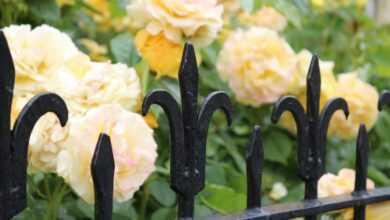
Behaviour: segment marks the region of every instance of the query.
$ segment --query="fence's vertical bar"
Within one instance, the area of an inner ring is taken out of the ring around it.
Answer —
[[[112,220],[113,196],[113,187],[114,179],[115,165],[112,148],[109,136],[101,134],[98,141],[92,160],[91,165],[91,172],[94,185],[95,197],[95,220]]]
[[[381,112],[385,106],[386,105],[390,105],[390,91],[383,91],[381,95],[378,102],[378,108]]]
[[[360,125],[359,132],[357,140],[356,157],[356,166],[355,164],[356,173],[354,195],[361,195],[366,193],[367,185],[367,171],[368,165],[369,149],[368,136],[366,128],[364,125]],[[354,207],[354,220],[365,220],[365,213],[366,207],[363,205]]]
[[[247,147],[246,163],[247,181],[247,209],[254,208],[261,208],[261,192],[262,180],[263,158],[263,149],[261,136],[261,130],[260,126],[256,125],[252,133],[249,143]]]

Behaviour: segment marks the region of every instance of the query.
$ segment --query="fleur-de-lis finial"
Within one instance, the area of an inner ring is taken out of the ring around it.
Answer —
[[[320,113],[320,103],[321,79],[319,65],[319,60],[317,56],[313,56],[309,68],[307,80],[307,110],[305,114],[304,108],[295,97],[291,96],[282,97],[280,100],[275,103],[271,118],[274,123],[278,121],[283,113],[287,111],[291,112],[297,125],[297,130],[298,148],[297,152],[298,164],[298,174],[305,183],[305,199],[313,199],[317,198],[317,184],[318,180],[325,170],[325,155],[326,139],[329,122],[333,114],[338,110],[343,110],[343,111],[347,118],[349,114],[348,106],[345,100],[341,98],[336,98],[328,101]],[[308,219],[314,219],[309,217],[308,217]]]
[[[381,112],[383,109],[386,105],[390,105],[390,91],[384,91],[381,95],[378,102],[378,108]]]
[[[91,164],[91,172],[94,185],[95,199],[95,220],[112,220],[113,198],[113,191],[114,177],[115,165],[111,142],[110,137],[105,134],[101,134],[98,140]]]
[[[14,124],[12,132],[10,127],[11,123],[10,118],[14,84],[15,78],[15,72],[12,58],[4,33],[0,31],[0,105],[2,109],[0,113],[0,141],[1,145],[0,154],[0,174],[3,178],[0,182],[0,210],[0,219],[9,219],[24,209],[27,205],[26,182],[28,144],[32,130],[35,124],[41,116],[49,112],[54,113],[59,119],[62,126],[66,124],[68,117],[68,111],[65,103],[58,95],[51,93],[45,93],[35,96],[25,105]]]
[[[179,72],[179,80],[181,95],[181,110],[178,103],[168,92],[161,90],[154,91],[145,97],[142,108],[143,114],[146,114],[152,104],[157,104],[161,106],[168,117],[170,125],[171,157],[171,186],[173,190],[179,194],[178,202],[179,210],[178,218],[187,218],[193,216],[194,196],[204,188],[205,180],[205,155],[208,127],[213,113],[218,109],[222,109],[227,117],[229,125],[231,121],[232,106],[229,98],[225,92],[213,92],[206,97],[202,106],[198,110],[198,104],[197,100],[198,94],[198,72],[196,58],[194,49],[192,45],[186,43],[184,50],[181,64]]]

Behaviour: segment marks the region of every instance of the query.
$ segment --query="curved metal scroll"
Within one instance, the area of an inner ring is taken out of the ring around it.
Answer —
[[[28,146],[31,134],[35,124],[45,114],[51,112],[57,116],[62,126],[65,126],[68,119],[68,111],[65,102],[57,95],[53,93],[44,93],[34,97],[25,105],[14,124],[14,129],[12,132],[11,155],[12,174],[11,183],[12,210],[16,210],[16,213],[22,210],[26,207],[26,186]]]
[[[323,108],[320,115],[319,122],[319,126],[320,132],[319,130],[320,146],[319,153],[320,157],[319,159],[320,175],[324,174],[326,169],[325,165],[326,159],[326,143],[327,133],[330,121],[332,117],[336,111],[341,110],[343,111],[346,118],[348,118],[349,114],[348,104],[347,103],[344,99],[340,98],[335,98],[328,101]]]
[[[161,106],[167,115],[170,122],[171,144],[171,187],[179,194],[178,203],[178,218],[184,218],[193,217],[194,199],[195,195],[201,191],[204,187],[205,177],[205,152],[208,127],[213,112],[221,108],[225,113],[229,122],[231,121],[232,105],[227,95],[222,92],[214,92],[207,97],[199,113],[197,100],[198,94],[198,80],[199,76],[194,48],[190,44],[186,44],[184,50],[179,72],[179,80],[181,95],[181,112],[179,106],[175,99],[168,93],[164,91],[154,91],[145,98],[142,110],[145,115],[152,104],[157,104]]]
[[[295,97],[291,96],[285,96],[278,100],[275,104],[272,112],[271,119],[273,123],[277,123],[282,115],[285,111],[289,111],[293,116],[296,123],[297,131],[297,136],[298,148],[297,152],[298,166],[298,175],[302,178],[306,180],[310,178],[308,175],[308,169],[312,169],[308,166],[306,161],[309,156],[308,145],[308,121],[303,107]]]

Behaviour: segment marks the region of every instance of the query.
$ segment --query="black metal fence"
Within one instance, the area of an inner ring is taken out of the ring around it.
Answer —
[[[367,191],[366,187],[368,156],[369,151],[368,136],[365,126],[361,125],[357,138],[355,190],[351,195],[347,195],[317,199],[317,182],[325,172],[326,141],[328,125],[332,115],[338,110],[342,110],[347,118],[349,113],[348,105],[344,99],[338,98],[329,101],[320,113],[319,105],[321,82],[318,59],[315,55],[311,62],[307,79],[307,111],[297,99],[291,96],[282,97],[275,105],[272,114],[272,120],[275,124],[285,111],[291,112],[296,122],[298,147],[297,152],[298,164],[297,171],[299,177],[305,184],[305,200],[293,203],[274,205],[266,207],[261,206],[261,183],[263,163],[263,149],[259,126],[255,126],[248,145],[246,160],[247,178],[247,209],[241,213],[224,216],[215,215],[206,219],[284,219],[303,217],[307,220],[314,220],[320,213],[354,207],[354,220],[364,220],[366,205],[390,200],[390,188],[383,188]],[[146,114],[152,104],[156,104],[162,107],[169,119],[171,148],[171,188],[176,192],[178,199],[178,219],[192,219],[194,214],[194,201],[197,194],[202,191],[205,185],[206,146],[209,124],[213,113],[220,108],[224,112],[230,125],[232,114],[232,104],[227,94],[220,91],[209,94],[202,105],[198,107],[198,74],[196,58],[193,47],[187,43],[185,47],[179,73],[179,79],[181,94],[181,106],[168,92],[160,90],[154,91],[145,97],[142,107],[142,113]],[[0,219],[10,219],[27,207],[26,194],[27,157],[29,138],[34,125],[41,116],[48,112],[55,113],[63,126],[67,123],[68,112],[64,101],[57,94],[48,93],[37,95],[28,102],[18,117],[11,131],[10,118],[15,73],[12,58],[4,35],[0,31],[0,104],[1,108],[0,117],[0,200]],[[111,220],[113,199],[114,160],[109,137],[101,133],[92,160],[91,169],[95,192],[95,218],[101,220]],[[390,92],[383,92],[378,103],[379,111],[390,102]]]

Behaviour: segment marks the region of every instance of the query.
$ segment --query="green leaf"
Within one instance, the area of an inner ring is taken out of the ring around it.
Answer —
[[[292,151],[293,145],[294,145],[293,141],[289,139],[287,135],[282,132],[274,129],[269,132],[267,136],[264,137],[264,151],[265,159],[269,161],[276,162],[280,163],[284,165],[287,165],[287,161]]]
[[[133,39],[131,34],[129,33],[123,33],[114,37],[110,42],[110,48],[116,62],[127,64],[132,67],[139,59],[139,57],[133,44]]]
[[[33,15],[44,20],[48,22],[54,22],[60,19],[60,9],[55,0],[30,0],[29,3],[30,9]]]
[[[175,209],[169,208],[161,208],[154,212],[151,217],[151,220],[163,220],[161,219],[168,220],[174,220],[176,216],[175,213]]]
[[[148,186],[148,188],[152,195],[158,202],[167,207],[173,206],[174,205],[176,201],[176,197],[175,194],[170,188],[167,182],[165,181],[156,180],[156,181],[151,182]]]
[[[212,184],[207,184],[205,189],[200,195],[201,201],[208,207],[215,210],[220,213],[225,214],[240,211],[245,209],[246,203],[246,198],[245,194],[237,193],[231,188],[225,186]]]
[[[216,165],[207,165],[206,168],[206,178],[209,183],[219,184],[224,185],[226,184],[226,178],[225,169],[220,165]]]

